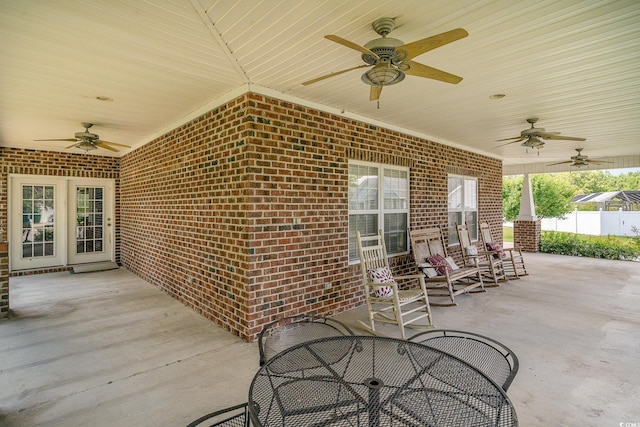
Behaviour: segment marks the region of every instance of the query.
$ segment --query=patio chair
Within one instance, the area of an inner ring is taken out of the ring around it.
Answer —
[[[259,334],[258,338],[258,342],[260,361],[260,366],[264,365],[271,358],[278,353],[293,346],[304,342],[326,337],[344,335],[354,335],[350,328],[337,320],[326,317],[307,314],[301,314],[299,315],[285,317],[278,319],[265,325]]]
[[[409,338],[409,340],[440,350],[457,357],[471,365],[483,373],[501,387],[506,392],[518,372],[519,364],[517,356],[507,347],[494,339],[473,333],[453,330],[433,330],[419,333]]]
[[[243,403],[231,407],[216,411],[201,417],[187,425],[187,427],[249,427],[250,425],[250,421],[248,413],[248,403]]]
[[[463,260],[465,266],[475,266],[479,267],[483,275],[493,281],[493,284],[489,285],[485,283],[485,287],[494,287],[499,286],[499,282],[508,280],[505,270],[503,259],[494,256],[495,252],[490,252],[478,247],[472,242],[469,230],[467,224],[457,224],[456,228]]]
[[[402,338],[405,339],[405,327],[426,328],[434,328],[424,276],[420,274],[397,276],[393,276],[388,260],[383,234],[380,229],[377,235],[363,237],[358,230],[357,235],[357,243],[366,303],[368,312],[368,323],[359,321],[364,327],[375,335],[379,335],[375,328],[375,322],[395,324],[399,327]],[[401,290],[399,283],[413,283],[412,288],[405,284]],[[423,318],[426,323],[415,323]]]
[[[297,352],[295,358],[291,358],[290,354],[279,354],[290,348],[313,340],[331,337],[354,335],[350,328],[338,321],[327,317],[305,314],[281,318],[268,324],[259,333],[258,340],[261,367],[269,361],[268,370],[270,379],[278,378],[274,391],[274,399],[284,417],[324,411],[327,404],[336,405],[336,412],[340,406],[349,406],[357,403],[356,396],[324,371],[343,360],[353,346],[353,342],[349,340],[339,341],[334,344],[331,352],[326,354],[320,359],[307,352]],[[318,380],[324,378],[318,389],[318,396],[308,397],[299,395],[299,386],[306,381]],[[331,395],[343,398],[346,394],[352,396],[343,402],[332,400]],[[307,374],[310,370],[314,374]],[[324,372],[319,373],[318,369]]]
[[[485,292],[484,285],[480,268],[474,265],[458,267],[452,259],[447,255],[445,240],[440,228],[417,229],[409,231],[412,251],[417,268],[424,274],[427,289],[431,297],[447,297],[452,301],[448,304],[440,303],[431,303],[435,306],[455,306],[455,296],[465,293],[476,292]]]
[[[481,236],[486,249],[494,252],[496,257],[501,257],[503,261],[507,275],[511,278],[517,279],[528,274],[524,261],[524,257],[520,248],[503,248],[500,243],[494,241],[489,224],[483,221],[480,225]]]

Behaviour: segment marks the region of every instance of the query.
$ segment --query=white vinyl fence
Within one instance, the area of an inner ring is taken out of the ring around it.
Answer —
[[[578,211],[576,210],[567,215],[565,219],[551,218],[541,219],[541,230],[547,230],[576,233],[577,234],[600,235],[632,236],[637,235],[631,230],[634,226],[640,231],[640,211]]]

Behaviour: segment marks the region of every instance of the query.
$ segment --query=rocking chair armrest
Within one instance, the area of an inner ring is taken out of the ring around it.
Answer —
[[[498,254],[503,252],[507,252],[503,249],[501,250],[493,250],[495,251],[488,250],[484,252],[482,252],[483,254],[488,255]]]
[[[413,275],[408,275],[398,276],[394,276],[394,280],[397,282],[403,280],[408,280],[424,278],[424,275],[420,274],[415,274]]]
[[[503,252],[507,252],[511,254],[515,252],[520,254],[522,249],[514,247],[509,247],[511,248],[503,248]]]
[[[479,251],[477,256],[479,257],[483,257],[490,256],[499,252],[501,251],[492,251],[486,250],[488,251]]]

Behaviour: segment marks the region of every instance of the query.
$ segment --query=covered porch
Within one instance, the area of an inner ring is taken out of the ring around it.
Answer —
[[[0,375],[0,424],[8,426],[37,425],[57,426],[80,425],[185,425],[204,414],[247,400],[248,387],[258,367],[257,343],[248,343],[216,325],[122,267],[111,271],[77,274],[65,272],[11,278],[12,306],[11,318],[0,325],[0,355],[4,363]],[[529,253],[525,255],[530,275],[481,294],[459,296],[457,307],[432,307],[436,327],[466,330],[490,336],[509,346],[520,358],[520,370],[508,392],[514,404],[521,425],[615,425],[640,421],[640,369],[640,285],[640,263]],[[360,334],[356,319],[366,316],[363,306],[337,316]],[[390,336],[399,336],[395,328],[386,324],[380,331]]]

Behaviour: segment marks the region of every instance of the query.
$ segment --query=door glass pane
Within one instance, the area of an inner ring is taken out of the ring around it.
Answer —
[[[54,214],[54,186],[50,185],[22,185],[22,258],[28,258],[54,256],[55,231]]]
[[[76,254],[102,252],[103,250],[104,221],[103,210],[103,189],[99,187],[76,187]]]

